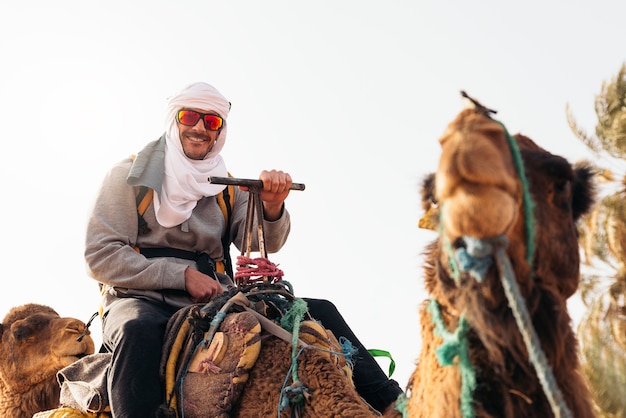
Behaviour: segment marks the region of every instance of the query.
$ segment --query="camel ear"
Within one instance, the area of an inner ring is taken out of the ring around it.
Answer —
[[[424,177],[421,187],[421,200],[422,208],[425,213],[419,220],[418,225],[419,228],[437,231],[439,224],[439,209],[436,197],[435,185],[436,181],[435,173],[430,173]]]
[[[583,215],[589,212],[596,199],[596,183],[593,181],[597,174],[597,171],[588,162],[580,162],[575,164],[574,170],[575,176],[573,184],[573,191],[572,214],[575,221],[576,221]]]
[[[34,330],[32,326],[27,321],[19,320],[14,322],[11,326],[11,331],[16,340],[21,340],[27,338],[33,334]]]

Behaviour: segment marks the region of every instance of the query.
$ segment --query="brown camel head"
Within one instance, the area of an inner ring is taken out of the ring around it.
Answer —
[[[508,306],[495,266],[490,266],[482,283],[463,272],[455,277],[450,266],[455,265],[454,253],[467,246],[469,239],[489,239],[500,236],[506,237],[508,254],[521,290],[532,315],[547,293],[565,314],[557,322],[570,320],[565,311],[565,300],[576,291],[579,280],[579,253],[576,222],[593,204],[592,168],[584,165],[571,165],[562,157],[551,154],[524,135],[510,136],[502,124],[492,118],[475,100],[474,105],[462,111],[449,125],[439,140],[442,150],[437,172],[426,177],[422,186],[422,206],[431,213],[421,221],[421,225],[439,229],[440,239],[427,250],[426,288],[445,310],[457,316],[463,312],[483,343],[494,350],[494,361],[503,360],[502,347],[510,344],[511,337],[502,333],[502,326],[494,327],[507,316]],[[504,329],[506,334],[516,332],[514,322]]]
[[[47,379],[53,379],[56,384],[56,374],[59,370],[86,355],[94,353],[94,342],[88,333],[80,341],[76,341],[85,330],[85,323],[77,319],[60,317],[56,311],[47,306],[36,304],[26,304],[12,309],[5,317],[0,327],[0,375],[4,388],[13,393],[24,393],[34,386]]]

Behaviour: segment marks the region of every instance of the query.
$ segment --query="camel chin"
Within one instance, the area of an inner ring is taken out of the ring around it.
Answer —
[[[479,239],[490,238],[506,233],[514,223],[518,213],[516,199],[508,193],[498,188],[492,187],[483,188],[476,186],[471,188],[459,189],[442,203],[442,216],[445,233],[452,243],[457,238],[468,236]]]

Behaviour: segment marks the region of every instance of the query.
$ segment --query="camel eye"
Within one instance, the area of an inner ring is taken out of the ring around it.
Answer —
[[[553,192],[552,201],[554,206],[559,208],[565,211],[569,210],[571,206],[571,182],[567,180],[561,180],[559,181],[555,181],[553,185]]]
[[[554,190],[555,192],[560,194],[568,192],[570,188],[570,182],[567,180],[559,180],[554,183]]]

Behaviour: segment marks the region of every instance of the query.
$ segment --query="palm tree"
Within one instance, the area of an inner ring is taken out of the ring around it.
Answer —
[[[595,396],[598,416],[609,418],[622,418],[626,416],[626,405],[624,399],[624,392],[626,388],[626,350],[623,344],[624,328],[625,319],[615,320],[616,312],[619,308],[614,299],[613,291],[622,295],[624,294],[623,281],[616,281],[609,291],[594,300],[584,319],[579,324],[578,335],[581,345],[585,375]]]
[[[595,109],[598,120],[596,127],[595,137],[588,135],[585,130],[579,127],[574,118],[569,105],[566,106],[567,119],[570,126],[577,137],[595,153],[598,154],[605,152],[613,157],[623,159],[626,157],[626,64],[623,64],[615,78],[607,82],[603,82],[602,86],[601,93],[595,97]]]
[[[568,123],[573,132],[595,155],[602,164],[596,164],[600,195],[599,201],[580,227],[580,241],[584,252],[587,269],[583,269],[581,281],[581,295],[588,311],[579,326],[578,333],[581,345],[585,373],[596,399],[599,417],[626,417],[626,305],[626,175],[626,68],[624,63],[615,78],[602,84],[601,93],[595,97],[595,109],[598,120],[594,135],[588,135],[576,122],[568,104],[566,110]]]

